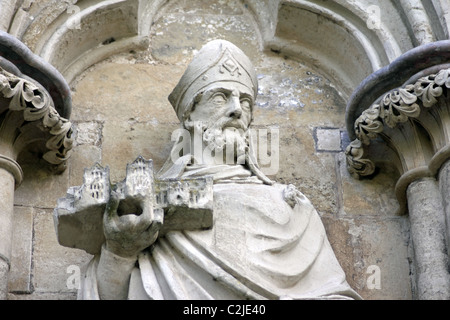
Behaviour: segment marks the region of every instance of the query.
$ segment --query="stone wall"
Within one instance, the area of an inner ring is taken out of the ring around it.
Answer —
[[[408,1],[315,1],[245,1],[233,0],[109,1],[107,5],[101,1],[0,1],[0,12],[10,18],[0,27],[18,37],[37,54],[43,56],[63,74],[70,84],[73,96],[71,120],[76,133],[73,151],[66,172],[55,176],[39,163],[32,151],[20,157],[25,179],[15,193],[13,250],[8,299],[76,299],[76,291],[73,286],[77,272],[91,257],[82,251],[63,247],[57,243],[52,215],[57,199],[64,196],[69,187],[81,185],[84,169],[98,163],[110,167],[112,181],[124,179],[126,165],[140,155],[153,161],[158,170],[169,156],[172,132],[178,128],[178,120],[167,99],[194,53],[209,40],[221,38],[231,41],[244,50],[256,66],[260,85],[255,112],[254,128],[279,130],[279,167],[271,178],[280,182],[294,184],[309,197],[323,219],[331,244],[351,286],[365,299],[393,299],[406,300],[415,298],[414,269],[408,215],[397,216],[398,204],[394,190],[398,174],[388,161],[380,161],[377,174],[365,179],[354,179],[346,169],[344,151],[349,142],[345,120],[347,99],[364,78],[418,44],[448,36],[448,6],[445,1],[437,1],[413,15],[409,10]],[[68,19],[74,17],[69,8],[80,15],[79,25],[68,24]],[[383,13],[381,21],[375,20],[377,7]]]

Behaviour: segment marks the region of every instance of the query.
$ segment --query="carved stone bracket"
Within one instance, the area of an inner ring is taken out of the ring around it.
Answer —
[[[439,73],[420,78],[417,82],[391,91],[384,96],[379,103],[374,104],[360,115],[355,122],[354,128],[357,139],[353,140],[347,148],[345,153],[347,158],[348,169],[350,173],[360,176],[367,176],[374,173],[375,166],[371,160],[364,158],[364,146],[369,145],[371,140],[375,139],[378,135],[384,131],[385,127],[395,128],[398,124],[406,122],[412,118],[418,118],[421,113],[421,105],[426,108],[431,108],[439,101],[436,99],[443,95],[444,91],[450,88],[450,69],[440,70]]]
[[[8,140],[12,151],[2,150],[2,154],[9,154],[14,160],[26,145],[37,140],[46,140],[45,145],[47,149],[43,154],[43,158],[53,166],[56,172],[62,172],[65,168],[65,163],[70,155],[73,141],[72,134],[72,124],[66,119],[59,115],[54,106],[52,100],[44,90],[32,82],[14,75],[6,71],[0,67],[0,92],[3,97],[8,100],[6,110],[0,110],[1,112],[6,114],[0,128],[0,137],[3,142],[3,149],[8,148],[5,140]],[[10,119],[15,118],[15,125],[11,126]]]

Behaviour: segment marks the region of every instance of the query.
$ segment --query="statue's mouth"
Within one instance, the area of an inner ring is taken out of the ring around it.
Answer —
[[[242,121],[238,119],[233,119],[231,120],[226,122],[222,127],[222,129],[232,128],[237,129],[245,129],[245,127]]]

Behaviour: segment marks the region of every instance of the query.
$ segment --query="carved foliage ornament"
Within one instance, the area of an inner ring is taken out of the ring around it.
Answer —
[[[437,73],[421,78],[413,84],[408,84],[403,88],[399,88],[387,93],[379,103],[374,104],[362,113],[355,123],[354,127],[357,138],[349,144],[346,150],[347,165],[350,173],[360,176],[367,176],[373,174],[375,170],[375,166],[372,161],[364,158],[364,146],[370,144],[370,140],[375,139],[379,133],[383,132],[385,124],[391,128],[397,127],[397,124],[406,122],[410,118],[418,118],[421,112],[419,100],[424,107],[429,108],[437,103],[437,98],[443,94],[445,88],[450,88],[450,69],[444,69]]]
[[[69,157],[73,142],[72,133],[72,124],[66,119],[60,116],[54,107],[52,100],[46,92],[30,81],[16,76],[0,68],[0,94],[7,99],[11,99],[7,110],[12,111],[23,112],[23,118],[25,122],[34,122],[38,121],[37,125],[43,132],[47,132],[50,136],[46,143],[48,151],[42,156],[46,161],[55,166],[55,169],[59,171],[63,170],[65,162]]]

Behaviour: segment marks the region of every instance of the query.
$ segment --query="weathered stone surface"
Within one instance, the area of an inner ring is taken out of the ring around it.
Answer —
[[[255,111],[255,125],[264,125],[275,124],[279,125],[288,124],[328,127],[344,127],[344,122],[341,115],[345,112],[345,100],[332,82],[310,67],[292,59],[288,59],[282,55],[267,51],[260,61],[255,62],[258,75],[259,89]]]
[[[128,121],[145,122],[177,122],[176,116],[170,108],[167,98],[171,90],[176,85],[176,80],[182,72],[182,68],[174,67],[162,64],[103,63],[86,72],[78,83],[73,96],[74,111],[72,117],[74,121],[103,121],[107,122],[116,121],[124,122]]]
[[[81,122],[75,125],[76,129],[76,145],[92,145],[97,146],[101,143],[102,133],[102,124],[98,122],[92,122]]]
[[[398,177],[398,172],[393,168],[388,166],[384,167],[377,175],[370,179],[355,179],[349,173],[346,167],[345,157],[342,152],[337,158],[338,164],[339,174],[341,182],[342,201],[341,214],[353,216],[361,215],[374,216],[395,216],[398,211],[399,205],[398,200],[395,195],[395,187]]]
[[[63,293],[72,293],[76,292],[76,288],[68,288],[68,283],[72,284],[75,282],[69,282],[71,276],[77,276],[69,267],[73,266],[82,270],[84,266],[89,260],[92,257],[81,250],[68,248],[60,246],[57,242],[53,217],[53,210],[36,209],[34,224],[35,240],[33,254],[33,285],[35,293],[50,294],[57,292]]]
[[[5,259],[0,259],[0,284],[1,282],[0,291],[0,295],[2,300],[5,300],[7,296],[8,290],[7,283],[8,285],[8,280],[9,266],[10,268],[8,261],[4,260]]]
[[[409,274],[413,273],[411,243],[409,236],[409,222],[406,217],[381,219],[364,217],[339,219],[323,217],[324,223],[332,246],[335,251],[337,257],[346,273],[349,284],[357,290],[365,300],[408,300],[413,299],[412,280]]]
[[[336,187],[337,185],[334,154],[326,153],[317,153],[315,150],[315,144],[313,136],[313,129],[306,127],[283,127],[279,128],[280,132],[280,154],[279,171],[274,177],[276,180],[287,184],[291,183],[295,185],[310,199],[321,214],[325,213],[336,214],[338,211],[338,200]]]
[[[190,1],[182,0],[182,1],[170,3],[168,5],[167,11],[176,14],[187,14],[210,15],[239,15],[243,14],[243,8],[242,4],[238,1],[234,0],[213,0],[206,2],[200,0],[196,0]]]
[[[14,209],[12,245],[11,266],[11,271],[9,277],[9,281],[8,288],[9,292],[28,293],[32,293],[33,289],[31,280],[32,266],[33,229],[33,224],[34,208],[30,207],[20,207],[16,206]]]
[[[320,152],[338,152],[342,150],[341,141],[341,130],[333,128],[322,128],[318,127],[320,128],[315,128],[315,132],[314,136],[316,144],[316,150]]]
[[[25,179],[23,183],[16,191],[14,195],[14,200],[16,205],[50,208],[54,207],[55,203],[55,195],[63,196],[69,185],[68,183],[69,179],[69,174],[68,170],[59,175],[53,174],[45,164],[37,162],[32,162],[23,164],[22,167]]]
[[[137,122],[132,120],[121,122],[110,121],[105,123],[103,131],[102,158],[102,164],[111,168],[111,181],[121,181],[124,177],[124,169],[129,161],[140,155],[147,159],[152,159],[154,162],[155,171],[158,171],[163,165],[169,155],[173,144],[171,138],[173,131],[180,127],[178,124],[164,124],[157,122]],[[139,138],[144,136],[144,139]]]
[[[34,292],[30,294],[21,294],[9,293],[8,296],[8,300],[45,300],[56,300],[76,300],[77,294],[76,292],[67,292],[69,293],[63,292],[50,293],[42,292]]]
[[[83,174],[85,169],[92,166],[93,164],[102,162],[102,151],[100,146],[91,145],[85,144],[87,145],[79,145],[74,147],[74,151],[69,162],[69,168],[70,172],[69,181],[71,186],[76,185],[81,185],[83,181]]]
[[[284,2],[279,6],[278,16],[279,22],[277,25],[276,34],[281,38],[292,40],[285,45],[300,46],[299,54],[303,56],[302,58],[313,64],[317,65],[322,69],[333,73],[340,69],[337,73],[343,76],[338,86],[347,91],[353,86],[357,84],[374,71],[372,68],[374,63],[361,50],[361,46],[355,46],[349,28],[339,25],[332,28],[332,32],[325,31],[331,29],[330,26],[334,24],[334,20],[323,17],[316,9],[312,10],[294,2]],[[324,56],[320,57],[313,54],[317,50]],[[342,70],[342,66],[346,66],[349,70]],[[327,63],[321,63],[322,59],[327,61]],[[347,71],[352,70],[350,75]],[[366,48],[367,51],[373,49]]]
[[[188,6],[186,3],[178,3],[168,6],[164,15],[157,20],[152,31],[152,55],[158,60],[174,64],[187,64],[204,43],[216,39],[225,39],[239,45],[245,43],[245,46],[241,46],[248,56],[255,60],[259,57],[259,48],[258,37],[252,17],[244,12],[242,4],[238,1],[234,0],[223,2],[217,0],[205,2],[197,0],[193,0]]]

